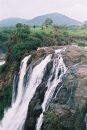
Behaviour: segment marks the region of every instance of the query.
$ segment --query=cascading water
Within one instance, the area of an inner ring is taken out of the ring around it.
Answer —
[[[47,90],[44,96],[44,100],[42,104],[42,112],[39,117],[37,121],[36,128],[36,130],[40,130],[41,128],[41,127],[43,120],[43,113],[48,109],[50,101],[51,101],[56,88],[58,85],[62,80],[63,75],[66,73],[67,68],[66,68],[61,55],[60,52],[61,50],[62,52],[61,48],[60,50],[57,51],[56,49],[55,53],[59,53],[58,56],[59,57],[55,59],[53,63],[53,66],[52,71],[47,83]],[[53,81],[51,81],[51,80],[53,76],[54,73],[55,75]],[[59,88],[60,91],[61,87],[61,85]]]
[[[1,123],[0,122],[1,126],[0,124],[0,130],[8,130],[6,129],[11,130],[13,129],[11,129],[12,123],[14,120],[15,115],[20,105],[20,103],[23,91],[22,90],[24,79],[24,75],[26,72],[26,70],[27,62],[30,57],[30,55],[26,57],[22,60],[20,70],[20,74],[18,86],[19,87],[18,90],[17,99],[15,103],[13,102],[15,101],[14,98],[15,91],[14,91],[13,92],[12,103],[12,107],[7,110],[7,112],[5,112],[4,117]],[[9,117],[9,121],[8,119]],[[13,89],[14,90],[14,87]]]
[[[46,66],[51,59],[52,55],[50,53],[44,60],[34,67],[34,69],[33,69],[29,80],[27,84],[26,82],[26,87],[24,87],[24,76],[26,72],[26,70],[27,62],[30,56],[24,58],[22,61],[20,68],[20,72],[18,86],[16,101],[14,98],[15,92],[16,91],[13,91],[13,95],[14,97],[11,99],[13,100],[12,103],[12,107],[7,110],[4,115],[4,117],[0,124],[0,130],[22,130],[24,125],[25,120],[27,115],[27,111],[29,103],[33,97],[37,88],[41,82],[44,75]]]
[[[6,62],[4,61],[0,61],[0,66],[4,64]]]
[[[46,85],[47,89],[45,93],[42,105],[42,112],[39,117],[37,121],[36,128],[36,130],[40,130],[43,120],[43,113],[47,110],[52,99],[55,91],[59,83],[62,82],[62,79],[67,70],[60,52],[62,51],[62,49],[56,50],[54,54],[50,54],[43,59],[38,65],[36,63],[36,67],[34,64],[33,68],[31,65],[29,71],[27,72],[27,76],[26,74],[27,64],[27,62],[30,57],[30,55],[24,58],[21,63],[20,68],[20,69],[17,80],[15,75],[13,86],[13,90],[12,105],[6,112],[5,110],[4,117],[0,123],[0,130],[23,130],[24,128],[24,124],[26,119],[28,107],[30,102],[34,95],[36,91],[36,90],[41,83],[43,78],[46,71],[46,67],[47,65],[51,60],[52,58],[53,62],[53,66],[49,77]],[[60,89],[63,87],[60,85],[56,94],[60,91]],[[52,55],[56,55],[57,57],[53,58],[55,57]],[[26,76],[26,78],[25,79],[25,74]],[[55,99],[56,97],[56,95],[55,94]]]

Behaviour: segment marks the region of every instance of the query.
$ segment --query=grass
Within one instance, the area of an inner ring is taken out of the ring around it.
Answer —
[[[66,52],[72,52],[70,50],[66,50]]]
[[[53,29],[52,28],[48,28],[44,27],[43,28],[41,27],[37,27],[35,28],[30,28],[31,32],[34,33],[42,33],[42,32],[46,34],[48,34],[52,33]]]
[[[75,30],[67,30],[68,34],[71,36],[76,36],[74,37],[82,36],[80,37],[87,36],[87,30],[84,30],[79,29]]]

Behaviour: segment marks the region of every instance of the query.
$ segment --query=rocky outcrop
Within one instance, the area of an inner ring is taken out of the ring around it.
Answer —
[[[52,100],[49,105],[49,107],[46,112],[51,113],[49,112],[53,112],[57,117],[59,124],[61,130],[85,130],[86,127],[85,122],[85,116],[87,112],[87,52],[86,48],[82,47],[79,47],[75,45],[73,46],[67,46],[65,51],[62,52],[62,54],[66,67],[68,68],[67,71],[66,76],[65,74],[62,80],[62,81],[56,89]],[[52,59],[51,62],[47,65],[44,77],[43,78],[42,82],[37,89],[35,94],[29,105],[27,116],[25,123],[24,130],[34,130],[35,128],[36,123],[37,119],[41,113],[42,112],[42,108],[41,105],[43,101],[44,95],[46,91],[46,84],[50,74],[50,70],[52,69],[53,61]],[[4,90],[3,89],[3,86],[7,85],[10,86],[12,85],[14,74],[13,75],[14,67],[16,65],[15,61],[12,66],[11,65],[9,69],[7,64],[7,62],[3,68],[3,71],[7,72],[2,74],[0,76],[0,91]],[[27,70],[28,72],[29,66],[33,64],[32,68],[33,67],[41,61],[47,55],[51,53],[56,49],[63,48],[61,47],[55,47],[57,46],[54,47],[38,49],[39,50],[34,52],[34,56],[29,63]],[[43,130],[45,124],[43,122],[43,125],[42,130]],[[59,86],[61,86],[61,88],[59,91]],[[37,61],[38,58],[40,58],[41,59]],[[56,54],[55,57],[53,58],[56,58]],[[35,65],[34,63],[35,61]]]
[[[58,119],[60,128],[62,130],[77,130],[75,129],[83,130],[83,129],[85,130],[85,117],[87,110],[87,72],[86,74],[87,68],[87,53],[85,49],[85,48],[80,47],[73,45],[75,46],[69,46],[67,47],[65,52],[62,52],[62,55],[64,59],[64,61],[67,67],[68,68],[67,73],[63,78],[63,82],[59,84],[60,85],[62,86],[58,93],[58,88],[59,86],[56,88],[55,93],[53,99],[49,105],[49,109],[46,111],[55,113]],[[25,124],[25,130],[31,129],[32,130],[36,129],[35,128],[36,121],[42,111],[41,106],[41,102],[43,101],[43,97],[46,90],[46,80],[49,78],[45,77],[50,73],[50,67],[48,67],[48,71],[45,76],[44,78],[45,78],[38,88],[34,96],[34,97],[30,103],[28,110],[28,113],[27,118]],[[55,96],[56,94],[56,98]],[[50,51],[49,52],[50,54]],[[45,89],[42,89],[43,88]],[[43,124],[44,126],[44,123]],[[43,130],[43,127],[42,128]]]
[[[51,68],[52,68],[53,62],[52,60],[51,63],[50,61],[46,67],[46,70],[43,78],[41,83],[37,89],[34,96],[29,105],[27,116],[27,118],[25,122],[25,126],[24,129],[26,130],[31,129],[29,130],[34,130],[36,125],[37,119],[41,113],[42,112],[42,108],[41,105],[43,101],[44,97],[44,95],[46,91],[47,88],[46,87],[47,81],[49,77]]]
[[[61,124],[61,119],[59,115],[58,118],[60,120],[60,126],[63,130],[63,126],[65,128],[66,125],[68,130],[69,129],[71,130],[72,128],[73,127],[73,130],[79,129],[80,130],[85,130],[85,117],[87,110],[87,72],[87,53],[84,47],[72,46],[73,47],[69,46],[71,47],[67,47],[66,51],[64,52],[63,53],[64,60],[66,64],[67,68],[68,66],[69,73],[63,86],[59,94],[54,103],[54,106],[57,105],[61,107],[62,111],[62,113],[66,111],[64,109],[63,111],[61,104],[63,105],[67,105],[67,107],[71,107],[69,108],[74,111],[73,116],[69,116],[72,118],[72,122],[73,126],[71,124],[71,128],[68,127],[70,126],[67,126],[67,120],[69,123],[70,119],[69,118],[69,122],[67,117],[67,119],[66,120],[65,116],[67,115],[63,114],[63,119],[65,118],[65,122]],[[55,111],[61,112],[60,111],[59,109],[55,107],[56,109]],[[68,112],[67,116],[71,115]],[[58,113],[56,112],[55,112],[56,114]],[[64,107],[66,108],[66,106]]]

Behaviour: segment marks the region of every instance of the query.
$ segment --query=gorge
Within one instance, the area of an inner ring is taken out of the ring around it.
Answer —
[[[31,55],[27,56],[21,61],[20,68],[19,72],[15,75],[13,83],[12,102],[10,108],[5,109],[4,116],[0,123],[0,130],[46,130],[48,126],[50,128],[48,129],[57,130],[77,130],[77,129],[81,130],[86,129],[86,115],[85,117],[87,110],[87,90],[86,86],[87,78],[86,70],[87,64],[87,53],[85,48],[83,46],[83,48],[76,46],[67,46],[66,48],[62,47],[53,47],[38,49],[36,52],[36,57],[32,62],[28,61],[31,59]],[[50,116],[50,121],[49,119]],[[52,117],[52,122],[51,120]]]

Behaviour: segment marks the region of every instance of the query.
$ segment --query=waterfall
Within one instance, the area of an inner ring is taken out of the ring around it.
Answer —
[[[0,130],[22,130],[24,125],[27,114],[28,106],[30,102],[34,95],[37,88],[41,82],[44,75],[46,68],[46,64],[47,66],[48,62],[50,62],[52,55],[53,54],[49,54],[46,58],[37,65],[34,67],[31,73],[30,79],[27,82],[25,87],[24,82],[25,77],[24,79],[24,77],[26,73],[27,62],[30,57],[30,56],[25,57],[22,61],[20,67],[19,78],[17,90],[17,95],[15,100],[15,84],[14,82],[13,88],[13,92],[12,105],[4,114],[4,116],[1,122],[0,123]]]
[[[18,86],[19,88],[18,89],[18,93],[16,102],[14,104],[15,99],[14,98],[15,92],[15,88],[14,90],[15,85],[13,85],[13,91],[12,104],[11,108],[10,108],[4,113],[4,117],[1,123],[0,122],[1,126],[0,124],[0,130],[4,130],[8,129],[9,130],[13,130],[11,129],[10,128],[11,124],[14,119],[14,118],[19,106],[20,106],[20,103],[22,94],[22,90],[24,79],[24,75],[26,72],[26,70],[27,62],[30,57],[30,56],[31,55],[27,56],[22,60],[20,68],[20,72],[18,73],[20,73]],[[19,102],[18,100],[19,98]]]
[[[6,63],[5,62],[5,61],[0,61],[0,66]]]
[[[46,71],[46,67],[51,60],[53,62],[52,66],[53,65],[51,69],[50,74],[46,83],[46,85],[45,87],[47,88],[45,94],[44,93],[44,98],[42,104],[42,112],[37,120],[36,126],[36,130],[40,130],[43,122],[43,114],[49,107],[50,102],[52,101],[53,97],[56,98],[57,93],[58,94],[62,87],[62,86],[58,84],[61,83],[64,76],[67,70],[67,69],[63,61],[63,59],[61,53],[62,49],[58,49],[60,50],[55,50],[54,54],[49,54],[48,56],[44,57],[43,56],[43,60],[38,60],[29,67],[29,69],[28,71],[27,68],[27,62],[30,57],[31,57],[30,55],[25,57],[21,62],[20,69],[19,73],[14,77],[13,86],[12,99],[12,103],[10,108],[4,112],[4,116],[1,122],[0,123],[0,130],[22,130],[24,129],[24,125],[26,118],[29,105],[31,100],[34,96],[37,89],[42,82]],[[58,90],[55,95],[54,94],[57,87],[58,87]],[[26,73],[26,69],[27,71],[27,75]]]
[[[62,80],[63,75],[66,73],[67,68],[66,68],[64,63],[63,60],[63,59],[60,53],[62,50],[61,49],[57,51],[56,49],[55,53],[58,53],[58,58],[54,59],[52,71],[47,83],[47,91],[46,91],[44,96],[44,100],[42,104],[42,112],[39,117],[37,121],[36,128],[36,130],[40,130],[41,128],[41,127],[43,120],[43,113],[48,109],[49,105],[49,104],[51,101],[56,88],[58,85]],[[51,81],[51,80],[53,76],[54,73],[55,75],[53,81]],[[61,88],[61,85],[58,90],[59,92]]]

